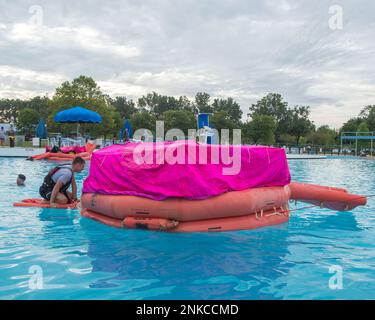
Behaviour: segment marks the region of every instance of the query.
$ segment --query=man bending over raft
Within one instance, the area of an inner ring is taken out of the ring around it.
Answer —
[[[44,181],[39,190],[40,194],[46,202],[48,201],[51,205],[58,204],[67,204],[77,200],[77,187],[74,176],[74,172],[80,172],[84,169],[85,165],[85,160],[80,157],[76,157],[71,164],[63,164],[56,167],[49,172],[44,179]],[[71,185],[72,187],[72,192],[67,191]]]

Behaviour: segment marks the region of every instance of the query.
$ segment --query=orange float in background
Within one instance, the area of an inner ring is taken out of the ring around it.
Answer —
[[[73,202],[69,204],[56,204],[55,206],[51,206],[48,202],[47,204],[44,199],[34,198],[30,199],[26,199],[19,202],[17,202],[13,203],[13,206],[18,207],[33,207],[48,208],[67,209],[74,209],[78,207],[79,202]]]
[[[73,154],[75,153],[70,153],[56,152],[58,153],[47,152],[34,156],[31,157],[32,159],[37,160],[41,160],[62,161],[71,161],[77,156],[81,157],[86,161],[90,160],[91,156],[94,151],[96,147],[96,145],[91,143],[87,143],[85,146],[86,151],[84,152]]]

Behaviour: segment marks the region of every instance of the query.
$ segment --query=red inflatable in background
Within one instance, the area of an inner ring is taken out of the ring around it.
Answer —
[[[32,207],[47,208],[68,209],[77,209],[79,204],[79,201],[75,201],[71,203],[67,204],[58,204],[52,205],[48,202],[46,202],[46,200],[38,198],[32,198],[30,199],[25,199],[21,201],[13,203],[13,206],[18,207]]]
[[[63,150],[68,152],[69,153],[64,152],[60,152],[54,153],[49,151],[42,154],[36,155],[31,157],[32,159],[36,160],[40,160],[63,161],[71,161],[76,157],[78,156],[82,158],[87,161],[91,159],[91,156],[96,147],[96,145],[95,144],[87,143],[84,147],[64,148],[66,149],[62,148]],[[81,152],[76,153],[78,152],[77,151],[83,151]]]

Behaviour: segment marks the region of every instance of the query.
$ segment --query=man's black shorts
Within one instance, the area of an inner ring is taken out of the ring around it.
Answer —
[[[44,199],[48,201],[50,201],[51,196],[52,192],[52,190],[48,190],[42,186],[41,186],[39,190],[40,196]]]

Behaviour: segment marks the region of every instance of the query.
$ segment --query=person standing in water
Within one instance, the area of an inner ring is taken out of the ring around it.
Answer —
[[[39,192],[43,199],[48,202],[52,205],[57,204],[67,204],[77,200],[77,187],[73,173],[80,172],[84,169],[85,165],[85,160],[80,157],[76,157],[71,164],[63,164],[56,167],[49,172],[44,179],[43,183],[40,187]],[[73,190],[70,193],[68,190],[71,185]]]
[[[9,146],[13,148],[14,146],[15,148],[15,143],[16,137],[15,132],[12,124],[10,127],[10,130],[8,131],[9,145]]]
[[[26,176],[22,174],[19,174],[16,181],[18,187],[19,186],[25,186],[25,184]]]
[[[4,146],[5,138],[5,132],[4,127],[1,127],[0,132],[0,146]]]

